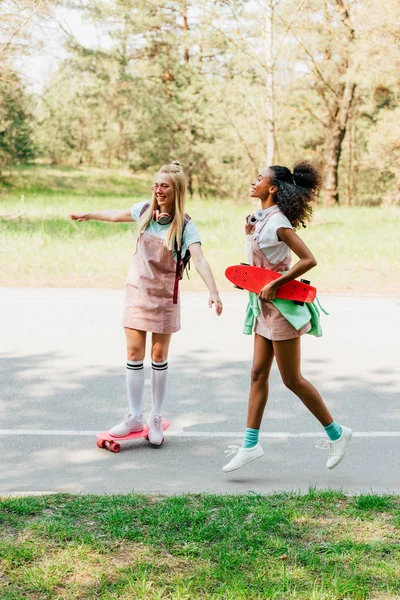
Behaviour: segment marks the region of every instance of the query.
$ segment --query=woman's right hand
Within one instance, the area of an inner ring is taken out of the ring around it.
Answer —
[[[250,214],[246,216],[245,229],[245,233],[246,235],[250,235],[254,232],[255,226],[249,223],[248,220],[248,219],[251,215]]]
[[[79,222],[83,221],[87,221],[91,219],[90,218],[89,213],[72,213],[71,215],[70,213],[70,218]]]

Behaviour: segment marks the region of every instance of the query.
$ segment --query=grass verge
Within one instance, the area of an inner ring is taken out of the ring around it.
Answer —
[[[130,224],[114,224],[98,222],[78,223],[69,221],[68,214],[73,211],[127,208],[134,203],[149,198],[151,181],[149,176],[134,176],[122,171],[104,171],[97,169],[74,169],[37,166],[19,168],[13,172],[0,188],[1,199],[0,214],[7,218],[0,219],[0,259],[2,266],[1,285],[17,286],[84,287],[123,287],[131,256],[134,250],[134,226]],[[400,254],[400,208],[361,207],[324,209],[317,206],[313,223],[299,233],[317,257],[318,265],[308,276],[321,293],[343,293],[398,294],[397,283],[400,277],[400,264],[397,258]],[[243,224],[245,215],[257,206],[247,202],[236,204],[227,199],[197,200],[188,201],[187,211],[191,214],[201,233],[204,251],[211,265],[220,289],[233,290],[224,276],[226,266],[246,260]],[[181,289],[192,290],[204,289],[204,284],[192,267],[190,280],[184,279]]]
[[[2,600],[78,598],[83,599],[201,599],[248,600],[270,598],[319,600],[360,599],[394,599],[400,597],[400,501],[398,497],[369,495],[349,498],[336,491],[320,492],[311,489],[307,495],[288,494],[235,496],[195,495],[169,497],[137,495],[115,496],[79,496],[63,495],[3,499],[0,506],[1,526],[0,562],[1,566],[0,591]]]

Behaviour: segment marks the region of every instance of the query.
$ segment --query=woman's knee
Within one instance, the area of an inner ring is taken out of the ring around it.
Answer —
[[[136,361],[143,360],[144,358],[144,352],[142,348],[136,346],[132,346],[128,345],[127,348],[127,360],[130,361]]]
[[[254,383],[266,384],[268,380],[268,377],[269,373],[262,369],[263,368],[253,367],[251,371],[251,382]]]
[[[151,354],[151,358],[153,362],[159,363],[164,362],[168,360],[168,348],[158,347],[154,347],[152,350]]]
[[[283,383],[288,389],[294,392],[295,392],[302,387],[303,383],[303,377],[299,374],[281,374]]]

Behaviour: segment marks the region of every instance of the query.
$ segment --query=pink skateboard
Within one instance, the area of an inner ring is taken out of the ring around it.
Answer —
[[[136,432],[131,433],[126,436],[121,437],[117,437],[113,436],[107,431],[102,432],[97,435],[97,446],[100,448],[104,448],[109,450],[112,452],[119,452],[121,448],[120,441],[126,440],[130,440],[139,438],[143,437],[148,439],[148,426],[145,424],[143,430]],[[164,432],[170,425],[169,420],[163,419],[163,428]],[[162,442],[164,442],[164,438]]]
[[[247,265],[235,265],[227,268],[224,275],[237,287],[251,292],[260,293],[261,289],[268,283],[282,276],[278,273],[264,268]],[[298,280],[294,280],[282,285],[276,291],[276,297],[295,301],[301,303],[314,301],[316,296],[316,288]]]

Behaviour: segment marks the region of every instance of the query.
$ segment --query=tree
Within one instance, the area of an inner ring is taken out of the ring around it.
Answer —
[[[49,84],[43,96],[38,114],[37,140],[43,150],[50,153],[52,160],[105,165],[123,162],[135,171],[150,170],[172,159],[179,159],[185,167],[191,192],[214,193],[235,199],[247,193],[249,179],[267,163],[278,162],[290,166],[300,158],[320,163],[324,170],[324,198],[327,203],[335,205],[346,191],[346,203],[367,200],[371,160],[378,151],[382,175],[379,181],[377,203],[388,182],[392,185],[396,178],[395,161],[390,161],[391,143],[384,152],[377,140],[381,135],[388,140],[387,124],[397,105],[400,91],[397,73],[400,65],[397,0],[378,4],[372,0],[300,0],[295,4],[290,0],[197,0],[70,0],[105,36],[106,42],[93,49],[68,36],[69,57]],[[389,107],[384,97],[392,98]]]
[[[21,78],[16,71],[14,60],[29,53],[38,41],[34,36],[41,24],[41,19],[49,15],[51,6],[56,5],[56,0],[0,0],[0,171],[6,165],[26,160],[32,157],[34,153],[32,138],[32,115],[28,107],[28,101],[32,99],[27,97]]]
[[[5,166],[13,163],[26,161],[33,156],[34,152],[32,138],[32,116],[28,110],[28,99],[21,83],[14,73],[10,81],[10,73],[8,82],[0,82],[0,177]]]
[[[0,0],[0,80],[4,81],[13,80],[13,73],[12,62],[14,58],[31,52],[35,44],[39,43],[37,38],[35,38],[35,33],[42,27],[43,19],[50,16],[52,7],[58,4],[59,0]]]
[[[323,147],[321,162],[324,167],[324,193],[325,201],[328,205],[339,204],[339,165],[350,112],[354,99],[357,85],[355,75],[357,66],[353,58],[354,54],[355,32],[347,0],[308,0],[296,21],[290,25],[281,13],[280,18],[284,24],[289,26],[298,46],[296,57],[299,62],[299,72],[304,74],[296,77],[295,88],[306,110],[322,125]],[[303,90],[298,89],[299,82],[301,82]]]

